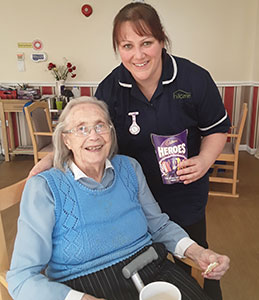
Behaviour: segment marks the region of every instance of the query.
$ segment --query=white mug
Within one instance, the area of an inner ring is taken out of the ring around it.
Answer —
[[[145,286],[141,291],[139,295],[139,300],[181,300],[181,294],[178,288],[174,285],[170,283],[161,281],[156,281],[158,282],[153,282]]]

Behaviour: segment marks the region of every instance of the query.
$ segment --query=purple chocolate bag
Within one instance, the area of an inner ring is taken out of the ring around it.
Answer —
[[[183,160],[187,159],[188,154],[187,151],[187,139],[188,131],[187,129],[176,135],[166,136],[151,134],[151,140],[155,149],[156,156],[158,161],[161,173],[163,184],[171,184],[181,182],[179,178],[176,174],[176,172],[178,169],[178,164]]]

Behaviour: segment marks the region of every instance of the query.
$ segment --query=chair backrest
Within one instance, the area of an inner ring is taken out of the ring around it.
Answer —
[[[38,160],[38,154],[43,148],[48,146],[52,144],[52,127],[48,103],[44,101],[37,101],[24,108],[27,122],[32,142],[35,160],[36,163]]]
[[[234,149],[233,149],[236,156],[238,154],[239,148],[240,145],[243,132],[243,131],[245,124],[246,119],[248,110],[247,103],[243,103],[243,104],[238,121],[237,127],[236,128],[237,138],[234,139]]]
[[[20,202],[21,197],[26,180],[26,178],[16,183],[7,187],[0,189],[0,249],[0,283],[7,288],[7,284],[5,280],[5,275],[10,266],[11,254],[13,250],[13,246],[16,234],[17,229],[17,225],[18,213],[14,216],[13,212],[11,218],[4,218],[4,212],[8,209],[12,207],[16,204]],[[0,300],[2,297],[2,287],[0,287]],[[8,230],[5,229],[8,227]]]

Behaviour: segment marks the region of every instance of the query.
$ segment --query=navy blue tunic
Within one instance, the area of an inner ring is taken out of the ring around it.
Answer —
[[[174,135],[188,128],[187,146],[188,150],[188,157],[198,155],[202,137],[215,133],[224,133],[228,131],[230,123],[217,87],[208,72],[199,66],[185,59],[168,55],[164,49],[162,54],[163,68],[161,77],[157,88],[151,100],[147,100],[140,90],[131,74],[122,64],[113,70],[99,85],[95,96],[108,104],[112,120],[116,129],[120,153],[136,158],[141,165],[152,193],[158,202],[162,210],[167,213],[172,220],[183,226],[191,225],[199,221],[204,217],[208,194],[208,173],[197,181],[187,185],[180,183],[168,185],[162,183],[159,167],[150,137],[151,133],[162,135]],[[132,117],[128,113],[137,112],[136,121],[141,131],[136,135],[130,133],[129,129],[132,124]]]

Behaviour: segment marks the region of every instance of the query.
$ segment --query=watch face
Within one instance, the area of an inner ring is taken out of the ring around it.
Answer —
[[[136,124],[135,125],[131,125],[129,129],[130,133],[133,135],[137,135],[140,131],[140,127]]]

